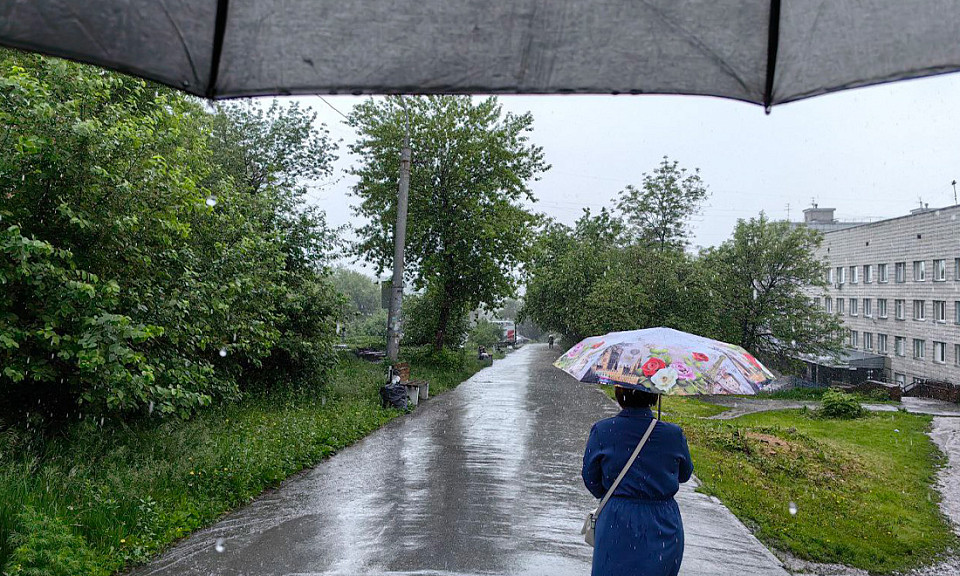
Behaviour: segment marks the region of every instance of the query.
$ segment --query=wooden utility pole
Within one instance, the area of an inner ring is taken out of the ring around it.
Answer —
[[[402,322],[401,317],[403,290],[404,256],[407,216],[411,157],[409,115],[403,97],[399,95],[399,102],[403,108],[405,120],[405,131],[400,163],[399,186],[394,244],[394,263],[392,283],[392,291],[389,310],[388,325],[387,356],[390,362],[395,363],[398,358]]]

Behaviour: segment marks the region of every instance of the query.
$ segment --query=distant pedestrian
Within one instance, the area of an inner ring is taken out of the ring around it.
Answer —
[[[554,345],[554,337],[551,333],[548,338],[548,344],[550,349],[552,349]]]
[[[686,440],[679,426],[657,421],[648,440],[596,520],[592,576],[642,575],[647,576],[677,576],[684,552],[684,531],[678,506],[674,498],[680,485],[691,478],[693,467]],[[657,394],[618,386],[614,389],[622,411],[615,416],[597,422],[591,430],[584,455],[582,475],[586,487],[597,498],[603,497],[623,469],[654,418],[650,407],[657,401]]]

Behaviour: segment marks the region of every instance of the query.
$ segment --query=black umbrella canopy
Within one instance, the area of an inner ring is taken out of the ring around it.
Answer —
[[[960,8],[955,0],[784,0],[348,0],[0,0],[0,44],[73,59],[127,72],[209,98],[263,95],[334,93],[645,93],[711,95],[769,106],[849,88],[960,70]]]

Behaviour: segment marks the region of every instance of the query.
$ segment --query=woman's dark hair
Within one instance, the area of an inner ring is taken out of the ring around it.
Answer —
[[[615,390],[616,400],[622,408],[648,408],[656,404],[658,398],[658,394],[630,388],[615,386]]]

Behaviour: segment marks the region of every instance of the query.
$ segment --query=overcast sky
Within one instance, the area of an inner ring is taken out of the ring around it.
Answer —
[[[787,218],[798,220],[814,198],[821,207],[836,207],[838,219],[875,219],[902,215],[919,205],[920,198],[932,207],[954,204],[951,180],[960,179],[960,75],[955,74],[842,92],[775,107],[768,117],[759,106],[712,98],[669,96],[518,96],[500,97],[506,110],[532,113],[534,121],[533,141],[544,148],[547,161],[554,167],[531,186],[538,200],[534,208],[571,225],[586,207],[610,206],[615,195],[629,183],[639,184],[642,173],[652,171],[665,154],[687,168],[698,168],[711,193],[701,216],[693,223],[694,243],[703,246],[717,245],[729,236],[737,219],[755,216],[762,210],[775,219]],[[353,161],[342,146],[336,174],[330,183],[311,191],[311,200],[326,210],[331,225],[353,223],[348,192],[352,182],[343,172]],[[318,98],[297,98],[314,109],[335,138],[350,142],[355,136],[339,114]],[[345,114],[362,98],[338,95],[325,100]]]

